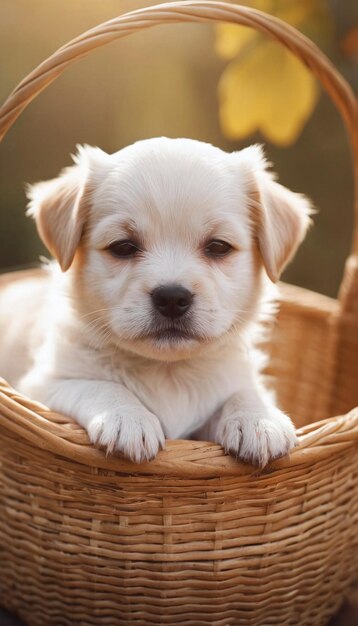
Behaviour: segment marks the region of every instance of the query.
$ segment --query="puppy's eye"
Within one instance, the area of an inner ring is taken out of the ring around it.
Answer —
[[[224,241],[220,240],[212,240],[207,243],[205,247],[205,254],[209,256],[216,257],[222,257],[227,255],[231,252],[233,248],[230,244]]]
[[[113,256],[120,258],[127,258],[134,257],[140,250],[136,244],[130,240],[123,240],[121,241],[116,241],[111,244],[107,249]]]

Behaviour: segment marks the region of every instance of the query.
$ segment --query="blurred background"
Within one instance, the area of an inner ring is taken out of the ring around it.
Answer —
[[[77,143],[97,145],[109,153],[137,140],[155,136],[189,137],[212,143],[230,152],[255,142],[263,142],[282,183],[311,197],[317,210],[314,226],[294,262],[285,273],[285,280],[332,296],[336,295],[351,240],[353,188],[349,143],[340,117],[328,98],[299,62],[277,44],[247,28],[187,24],[155,27],[99,49],[70,68],[36,100],[31,104],[5,138],[0,150],[0,269],[4,270],[38,262],[39,255],[46,253],[36,234],[34,225],[25,215],[24,184],[55,176],[68,163]],[[146,0],[0,0],[1,103],[24,76],[56,49],[86,29],[121,13],[152,4]],[[251,0],[241,3],[267,11],[291,23],[317,42],[356,91],[358,84],[358,3],[354,0]]]

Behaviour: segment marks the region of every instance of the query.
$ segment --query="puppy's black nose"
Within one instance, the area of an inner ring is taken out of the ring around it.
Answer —
[[[190,307],[192,302],[193,296],[191,292],[185,288],[179,285],[160,286],[154,290],[151,295],[154,306],[163,316],[173,319],[180,317],[185,314]]]

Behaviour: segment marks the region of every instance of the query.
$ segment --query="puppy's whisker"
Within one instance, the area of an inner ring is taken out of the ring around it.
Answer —
[[[91,343],[96,345],[98,347],[109,344],[109,341],[112,335],[112,331],[104,321],[99,318],[93,320],[84,326],[83,331],[84,336],[90,332],[91,334]]]
[[[92,320],[94,321],[88,323],[84,328],[85,330],[89,331],[93,331],[108,330],[108,325],[103,322],[102,322],[99,320]]]
[[[222,311],[218,308],[212,309],[208,309],[204,307],[195,307],[195,312],[200,313],[214,313],[216,314],[221,312]],[[239,313],[249,314],[253,311],[249,310],[232,308],[229,308],[225,306],[222,308],[224,309],[226,313],[227,311],[230,312],[241,314]]]
[[[79,319],[84,319],[98,313],[105,312],[115,311],[121,309],[118,307],[107,307],[105,308],[94,310],[86,314],[79,316]]]

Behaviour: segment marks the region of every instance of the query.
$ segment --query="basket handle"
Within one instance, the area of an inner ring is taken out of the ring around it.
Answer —
[[[87,31],[59,49],[23,79],[13,91],[0,109],[0,141],[29,103],[59,76],[69,65],[83,57],[96,48],[136,32],[159,24],[192,22],[213,23],[218,21],[234,23],[254,28],[272,37],[291,51],[310,69],[328,93],[338,109],[346,126],[352,144],[355,188],[355,225],[352,246],[352,253],[358,256],[358,156],[357,101],[349,85],[315,44],[291,26],[272,16],[251,8],[222,2],[199,0],[187,0],[162,4],[137,10],[107,21]]]

